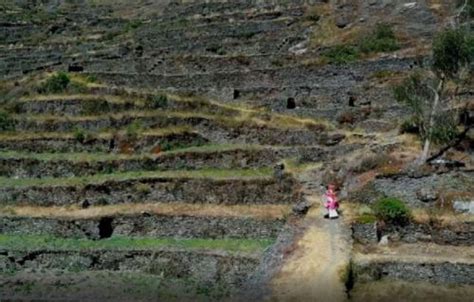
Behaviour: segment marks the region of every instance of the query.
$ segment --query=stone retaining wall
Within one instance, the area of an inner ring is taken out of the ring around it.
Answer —
[[[87,202],[92,205],[97,205],[142,202],[179,202],[225,204],[279,204],[292,203],[296,197],[294,195],[297,184],[293,179],[289,178],[279,181],[274,179],[222,180],[156,177],[152,178],[133,179],[120,181],[110,181],[80,185],[51,185],[19,187],[0,187],[0,200],[5,204],[16,204],[23,203],[42,206],[80,204]]]
[[[72,137],[66,138],[43,138],[39,136],[38,138],[13,139],[5,140],[0,140],[0,150],[11,150],[27,152],[102,152],[118,151],[122,142],[118,139],[108,138],[87,138],[83,141]],[[197,133],[189,132],[180,133],[165,135],[152,135],[140,136],[135,140],[130,140],[126,142],[127,148],[138,152],[149,152],[155,147],[159,146],[171,149],[178,147],[182,148],[201,145],[208,141]]]
[[[0,234],[53,235],[58,237],[98,239],[114,236],[129,236],[189,238],[276,238],[284,223],[284,219],[259,219],[247,217],[215,217],[157,215],[146,213],[139,215],[125,215],[88,219],[43,218],[21,217],[0,217]]]
[[[403,242],[407,243],[426,242],[433,242],[437,244],[450,245],[464,245],[469,246],[474,245],[474,223],[461,223],[451,226],[441,227],[424,224],[417,224],[413,223],[403,226],[397,226],[391,225],[377,226],[377,223],[361,224],[363,223],[357,223],[352,225],[353,237],[356,241],[364,244],[377,243],[380,238],[385,235],[389,236],[389,240],[393,242]]]
[[[10,251],[0,250],[0,272],[8,272],[14,270],[57,270],[76,271],[95,270],[142,272],[173,278],[183,278],[190,277],[205,282],[220,282],[238,287],[243,284],[246,280],[257,267],[259,260],[257,256],[243,255],[233,255],[223,252],[188,251],[184,250],[162,249],[142,251],[138,250],[122,251],[103,250],[93,251],[70,251],[48,250],[26,251]]]
[[[432,263],[397,262],[360,262],[352,264],[354,280],[356,282],[369,282],[384,279],[398,279],[406,281],[425,281],[434,283],[451,284],[474,284],[474,264],[452,263],[448,262]]]
[[[284,158],[301,158],[307,160],[318,161],[328,157],[328,150],[316,147],[302,147],[300,148],[291,148],[239,149],[210,152],[200,152],[164,153],[156,157],[151,157],[124,159],[90,161],[60,160],[43,160],[31,158],[0,158],[0,176],[33,178],[37,177],[63,177],[92,175],[98,173],[107,173],[132,171],[163,170],[215,168],[223,169],[244,168],[273,167],[275,163]]]

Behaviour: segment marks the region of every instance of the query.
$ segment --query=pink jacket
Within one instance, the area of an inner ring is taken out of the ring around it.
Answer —
[[[337,209],[339,206],[336,195],[335,194],[333,191],[328,190],[325,194],[326,200],[325,207],[328,209]]]

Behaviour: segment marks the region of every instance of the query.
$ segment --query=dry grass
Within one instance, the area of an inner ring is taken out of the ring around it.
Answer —
[[[303,173],[310,170],[320,169],[323,165],[323,163],[321,162],[300,163],[296,162],[296,160],[292,159],[284,159],[283,162],[285,166],[285,170],[290,173],[296,175]]]
[[[310,44],[312,48],[333,46],[337,44],[345,44],[354,42],[360,34],[361,30],[359,26],[354,26],[349,28],[341,29],[336,26],[335,17],[331,4],[321,4],[311,8],[313,14],[316,14],[320,16],[319,22],[317,23],[310,39]]]
[[[358,244],[354,245],[354,262],[391,262],[436,263],[450,262],[453,263],[463,263],[474,264],[474,249],[470,246],[461,246],[439,245],[431,243],[401,244],[391,244],[388,246],[368,246]]]
[[[127,101],[119,96],[109,95],[103,95],[81,94],[36,94],[20,98],[20,101],[25,102],[32,102],[53,101],[76,100],[85,100],[83,101],[92,100],[101,100],[105,99],[107,102],[114,103],[124,103]]]
[[[42,139],[74,139],[74,133],[70,132],[6,132],[0,134],[0,140],[7,141],[25,140]],[[176,126],[172,127],[153,129],[149,129],[138,133],[139,136],[163,136],[163,137],[175,134],[195,133],[194,132],[191,127],[185,126]],[[120,134],[120,131],[114,130],[108,130],[95,134],[94,136],[101,139],[108,139],[112,138],[116,133]]]
[[[125,204],[95,207],[84,209],[77,206],[61,207],[12,206],[6,206],[1,209],[1,215],[6,216],[34,217],[53,218],[86,219],[108,216],[127,215],[134,215],[144,213],[173,216],[180,215],[202,217],[226,217],[263,219],[268,220],[285,218],[291,210],[291,205],[222,205],[200,204],[174,203],[149,203],[144,204]]]
[[[435,222],[439,227],[455,226],[459,224],[468,223],[474,223],[474,215],[470,215],[466,213],[455,213],[450,209],[430,209],[419,208],[415,209],[412,209],[412,218],[414,222],[422,224],[426,224]]]

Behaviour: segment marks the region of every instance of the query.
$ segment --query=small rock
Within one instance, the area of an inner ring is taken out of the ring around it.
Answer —
[[[407,3],[403,5],[405,8],[411,9],[416,7],[417,5],[417,3],[415,2],[410,2],[412,3]]]
[[[462,213],[474,214],[474,201],[453,201],[453,208],[455,212]]]
[[[434,201],[438,199],[438,193],[431,188],[423,188],[417,192],[417,198],[423,202],[430,202]]]
[[[384,235],[379,242],[379,245],[384,246],[388,245],[389,241],[389,237],[388,235]]]
[[[398,232],[394,232],[396,233],[393,233],[389,235],[390,241],[395,242],[400,241],[401,239],[401,237],[399,233]]]
[[[347,16],[343,15],[336,17],[336,21],[335,23],[338,28],[344,28],[350,24],[349,18]]]
[[[305,215],[308,211],[311,206],[307,201],[303,201],[294,205],[292,211],[297,215]]]

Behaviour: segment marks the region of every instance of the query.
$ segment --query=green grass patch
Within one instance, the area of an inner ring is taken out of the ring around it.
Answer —
[[[18,140],[41,139],[76,139],[76,131],[68,132],[31,132],[5,132],[0,134],[0,140]],[[176,134],[182,134],[193,133],[193,129],[188,126],[173,126],[171,127],[161,128],[142,130],[144,131],[137,134],[139,138],[147,136],[157,136],[164,137]],[[97,133],[93,136],[96,138],[103,139],[109,139],[113,137],[117,133],[117,129],[113,130],[109,130]],[[118,131],[126,132],[126,130],[122,129]]]
[[[358,47],[361,52],[366,53],[388,52],[397,50],[400,48],[397,41],[396,37],[390,25],[382,23],[379,23],[371,33],[365,37],[360,40]]]
[[[99,250],[149,250],[165,248],[173,248],[199,250],[220,250],[232,252],[246,252],[250,253],[262,251],[269,246],[274,243],[274,239],[184,239],[162,238],[152,238],[113,237],[106,239],[98,240],[62,238],[51,236],[4,235],[0,235],[0,248],[6,250],[51,250],[68,251],[72,250],[76,251]]]
[[[258,169],[213,169],[191,170],[153,171],[137,171],[120,173],[106,174],[98,174],[90,176],[63,178],[54,178],[50,177],[44,178],[29,178],[17,179],[6,177],[0,177],[0,186],[5,187],[17,187],[40,186],[70,186],[91,184],[98,183],[102,183],[108,181],[117,181],[138,180],[148,178],[183,178],[200,179],[221,180],[244,179],[269,179],[272,175],[272,168],[260,168]]]
[[[85,152],[61,153],[35,153],[16,151],[0,151],[0,159],[31,159],[43,161],[60,161],[83,162],[95,162],[119,160],[130,160],[151,159],[162,156],[182,154],[187,153],[207,153],[222,152],[236,150],[260,150],[266,147],[257,145],[221,144],[223,145],[212,144],[207,145],[188,147],[162,152],[158,155],[137,154],[133,155],[108,153],[89,153]]]
[[[326,50],[322,53],[322,56],[327,59],[329,63],[336,64],[344,64],[352,62],[357,60],[360,56],[359,51],[356,47],[349,45],[337,45],[333,47]]]
[[[364,213],[356,218],[356,222],[363,224],[371,224],[376,222],[377,221],[377,217],[373,214],[368,213]]]
[[[356,45],[348,45],[344,44],[336,45],[323,51],[321,55],[325,62],[333,64],[346,64],[360,59],[365,54],[384,52],[389,52],[397,50],[400,48],[394,32],[391,26],[384,23],[379,23],[372,32],[369,33],[358,41]]]

